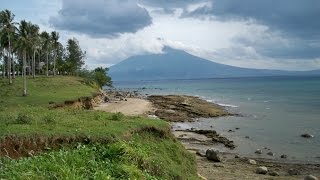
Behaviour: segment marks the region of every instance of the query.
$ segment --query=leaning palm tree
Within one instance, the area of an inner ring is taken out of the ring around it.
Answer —
[[[14,34],[16,30],[16,26],[15,28],[16,23],[14,22],[13,22],[15,15],[10,11],[6,9],[6,10],[0,12],[0,20],[1,24],[3,33],[7,35],[8,41],[8,45],[7,49],[8,53],[8,70],[9,84],[12,84],[11,67],[12,60],[11,59],[10,55],[12,54],[11,49],[11,39]]]
[[[20,23],[18,31],[19,36],[18,37],[17,42],[17,46],[20,52],[22,52],[23,60],[23,69],[22,67],[23,75],[23,96],[27,96],[26,77],[26,64],[27,52],[31,47],[32,49],[32,39],[31,32],[32,24],[29,22],[24,21],[26,20],[22,20]]]
[[[58,41],[59,37],[59,33],[55,31],[54,31],[52,32],[51,33],[52,46],[53,52],[53,74],[55,77],[56,73],[56,62],[57,52],[59,47],[59,43]]]
[[[49,53],[51,46],[50,36],[49,33],[48,33],[44,31],[45,32],[42,32],[40,36],[41,36],[43,42],[42,44],[42,48],[46,53],[46,76],[49,76]]]

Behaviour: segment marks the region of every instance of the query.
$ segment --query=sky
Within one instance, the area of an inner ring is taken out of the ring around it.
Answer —
[[[86,64],[88,68],[93,68],[98,66],[109,67],[131,56],[163,53],[163,47],[168,46],[185,51],[189,53],[214,62],[241,67],[264,69],[299,70],[307,70],[320,69],[320,0],[177,0],[54,0],[48,1],[38,0],[0,0],[0,10],[9,9],[16,15],[14,20],[19,21],[23,19],[38,24],[42,30],[49,31],[57,30],[60,34],[60,42],[64,44],[70,38],[75,37],[79,42],[81,47],[86,53]]]

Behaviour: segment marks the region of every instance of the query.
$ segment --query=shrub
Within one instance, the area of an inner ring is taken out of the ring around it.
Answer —
[[[119,112],[117,113],[112,114],[111,119],[111,120],[118,121],[122,120],[124,118],[124,114],[123,114]]]
[[[28,114],[23,113],[19,113],[17,118],[16,119],[16,123],[19,124],[31,124],[32,120],[31,116],[26,115]]]
[[[47,115],[43,117],[43,121],[47,124],[55,124],[56,122],[56,117],[55,119],[54,115]]]

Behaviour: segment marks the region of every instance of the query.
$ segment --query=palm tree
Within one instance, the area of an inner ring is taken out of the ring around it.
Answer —
[[[19,35],[17,41],[17,45],[18,49],[22,52],[23,60],[23,69],[22,67],[23,75],[23,96],[27,96],[26,77],[26,64],[27,52],[32,46],[32,38],[31,34],[32,24],[29,22],[24,21],[26,20],[22,20],[20,23],[18,33]]]
[[[43,41],[42,45],[42,49],[46,51],[46,76],[49,76],[49,53],[51,45],[50,39],[50,35],[46,32],[45,31],[40,34],[42,35],[40,35]]]
[[[52,32],[51,33],[52,44],[53,50],[53,74],[55,77],[56,73],[56,62],[57,52],[59,47],[59,43],[58,41],[59,37],[59,33],[55,31],[54,31]]]
[[[39,48],[39,26],[37,25],[32,24],[30,27],[30,31],[31,35],[30,33],[32,40],[32,48],[33,52],[32,63],[32,74],[34,79],[35,77],[35,61],[36,53]]]
[[[13,22],[15,15],[10,11],[6,9],[6,10],[0,12],[0,21],[2,25],[2,31],[7,35],[8,41],[8,48],[7,46],[8,54],[8,68],[9,84],[12,84],[11,67],[11,65],[12,61],[10,56],[11,54],[11,39],[16,30],[16,26],[15,28],[16,23],[14,22]]]

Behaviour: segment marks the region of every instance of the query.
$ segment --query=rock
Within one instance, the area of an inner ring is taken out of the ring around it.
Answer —
[[[235,129],[237,130],[241,129],[237,127]]]
[[[288,172],[289,175],[300,175],[301,174],[299,170],[295,169],[289,169]]]
[[[195,153],[198,155],[202,157],[206,157],[206,152],[203,150],[199,150]]]
[[[233,130],[228,130],[228,132],[236,132]]]
[[[256,173],[259,174],[267,174],[268,172],[268,171],[267,167],[261,166],[262,167],[259,167],[256,169]]]
[[[105,103],[110,101],[110,99],[106,96],[105,95],[104,100]]]
[[[285,159],[287,158],[287,155],[281,155],[280,158]]]
[[[272,152],[268,152],[267,155],[272,156],[276,155]]]
[[[245,136],[246,140],[247,139],[251,138],[249,136]]]
[[[256,165],[257,164],[255,160],[249,159],[248,158],[248,163],[254,165]]]
[[[239,155],[235,155],[235,159],[236,157],[237,159],[241,157]]]
[[[211,128],[213,128],[212,124],[210,127]]]
[[[220,157],[220,152],[218,150],[212,149],[208,149],[206,152],[206,156],[208,160],[211,160],[217,162],[221,162],[222,160],[221,155]]]
[[[275,171],[270,171],[268,174],[271,176],[279,176],[279,173]]]
[[[313,138],[314,136],[308,133],[304,133],[306,134],[302,134],[301,137],[308,138]]]
[[[318,180],[318,178],[312,175],[309,175],[305,177],[304,180]]]
[[[257,154],[262,154],[262,150],[258,149],[254,152]]]

